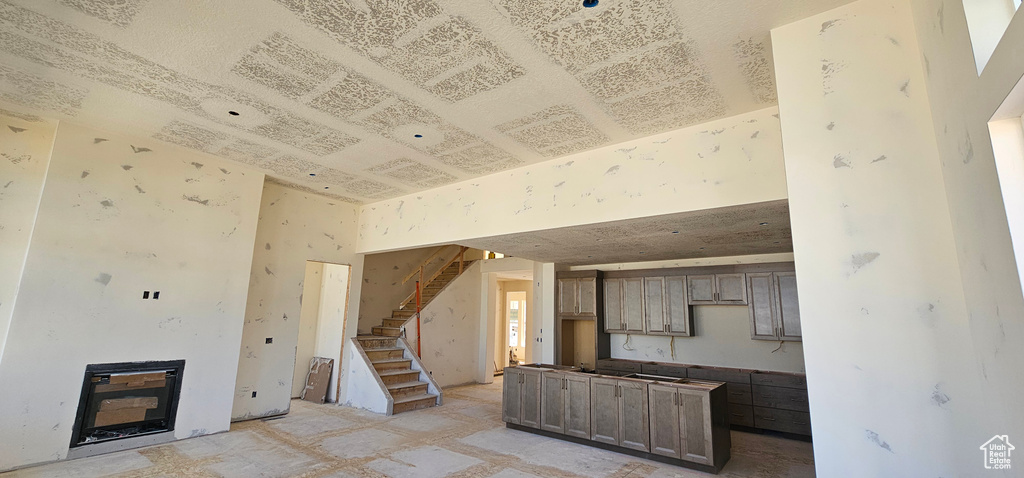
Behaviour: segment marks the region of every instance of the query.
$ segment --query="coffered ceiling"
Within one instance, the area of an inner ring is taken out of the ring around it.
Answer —
[[[847,0],[603,0],[593,9],[573,0],[0,0],[0,104],[7,113],[44,115],[151,138],[253,165],[280,181],[356,203],[379,200],[768,106],[776,103],[769,29],[839,6]]]
[[[462,245],[542,262],[552,262],[567,265],[589,265],[640,262],[708,257],[719,257],[792,252],[793,248],[787,200],[775,201],[617,221],[481,238],[465,241]]]

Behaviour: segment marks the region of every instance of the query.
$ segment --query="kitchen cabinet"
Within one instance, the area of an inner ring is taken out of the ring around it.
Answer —
[[[770,273],[747,273],[747,289],[750,302],[749,307],[751,338],[758,340],[777,340],[798,341],[802,340],[795,273],[791,272],[774,272]]]
[[[714,460],[714,445],[711,440],[712,432],[711,400],[708,394],[692,390],[680,389],[678,398],[679,406],[679,429],[683,431],[680,445],[681,449],[681,459],[697,463],[711,465]]]
[[[597,277],[565,277],[558,279],[558,316],[562,318],[582,318],[591,319],[596,317],[597,305]]]
[[[681,458],[681,440],[678,398],[678,388],[668,385],[650,384],[649,389],[650,439],[651,453],[676,458]]]
[[[623,290],[623,285],[624,279],[604,279],[604,311],[605,333],[625,333],[625,326],[622,318]]]
[[[606,378],[591,378],[591,440],[640,451],[650,451],[649,444],[650,438],[648,409],[647,382]]]
[[[730,273],[726,274],[691,275],[687,277],[688,304],[693,305],[747,305],[747,290],[744,273]]]
[[[556,372],[549,371],[542,374],[541,429],[587,439],[591,438],[590,415],[590,377],[572,373]]]
[[[644,334],[644,293],[643,288],[644,282],[644,278],[627,278],[623,280],[623,297],[622,312],[623,330],[625,333]]]
[[[644,306],[646,334],[651,335],[664,335],[691,336],[693,328],[689,308],[686,300],[685,277],[679,276],[675,277],[644,277],[644,293],[645,301]]]
[[[645,325],[647,334],[652,335],[661,335],[665,333],[666,326],[665,277],[645,277],[643,285]]]
[[[503,379],[503,396],[507,398],[503,406],[503,421],[533,428],[540,428],[541,416],[541,394],[543,370],[517,367],[507,367]]]

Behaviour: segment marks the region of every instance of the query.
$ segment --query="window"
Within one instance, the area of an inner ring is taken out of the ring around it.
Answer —
[[[964,0],[963,5],[976,63],[978,74],[981,74],[1005,32],[1021,3],[1021,0]]]

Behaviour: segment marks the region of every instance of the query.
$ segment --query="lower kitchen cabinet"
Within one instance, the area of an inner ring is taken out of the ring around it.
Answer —
[[[753,408],[755,427],[764,429],[804,435],[811,435],[810,413],[789,410],[785,410],[761,407],[754,406]]]
[[[729,458],[731,443],[728,427],[727,418],[720,413],[716,416],[712,414],[712,400],[718,399],[720,407],[725,402],[724,395],[719,391],[712,394],[668,385],[649,384],[650,446],[652,453],[705,465],[715,465],[717,459],[719,463],[723,463]],[[716,453],[726,455],[723,457],[716,457]]]
[[[542,380],[541,420],[541,429],[587,439],[591,439],[590,414],[590,378],[576,374],[557,372],[544,372]]]
[[[503,396],[508,398],[504,401],[503,410],[503,420],[509,423],[535,428],[540,428],[541,416],[541,391],[542,385],[541,381],[543,374],[542,370],[513,367],[505,368],[505,373],[503,381]]]
[[[650,440],[651,453],[676,458],[681,458],[681,448],[680,444],[681,438],[678,399],[678,388],[673,386],[652,384],[649,388]]]
[[[591,378],[591,439],[599,442],[645,452],[650,450],[649,422],[647,396],[647,383],[603,378]]]
[[[606,378],[591,378],[591,440],[612,445],[618,445],[619,430],[618,397],[618,380]]]

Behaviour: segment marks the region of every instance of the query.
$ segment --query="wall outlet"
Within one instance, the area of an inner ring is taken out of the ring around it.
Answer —
[[[153,294],[153,298],[154,300],[158,300],[160,295],[160,291],[154,291]]]
[[[142,298],[145,299],[149,299],[150,295],[150,291],[144,291],[143,294]]]
[[[256,398],[257,394],[257,392],[256,391],[252,391],[252,395],[251,393],[252,398]]]
[[[265,339],[265,343],[268,344],[272,344],[273,342],[273,338],[271,337],[269,337]]]

